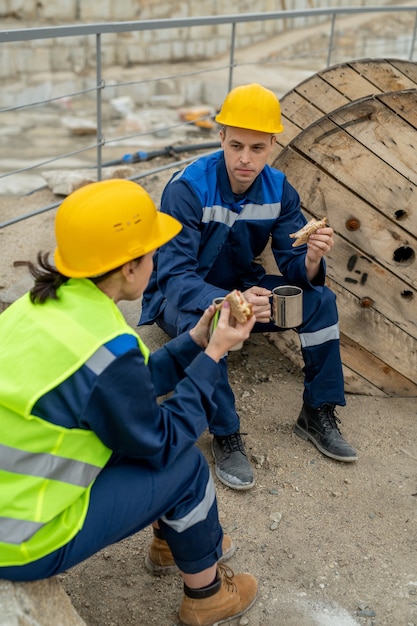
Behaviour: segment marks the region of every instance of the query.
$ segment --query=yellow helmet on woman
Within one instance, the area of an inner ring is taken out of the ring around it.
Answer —
[[[224,101],[221,109],[219,113],[215,118],[218,123],[224,126],[230,126],[264,132],[274,134],[283,132],[284,128],[281,122],[281,110],[279,101],[275,94],[270,90],[256,83],[239,86],[231,90]]]
[[[158,211],[150,195],[139,185],[133,181],[122,179],[111,179],[86,185],[71,193],[62,203],[58,209],[55,220],[55,233],[57,245],[54,256],[55,264],[59,272],[68,277],[93,277],[105,273],[158,248],[176,235],[183,226],[172,217]]]

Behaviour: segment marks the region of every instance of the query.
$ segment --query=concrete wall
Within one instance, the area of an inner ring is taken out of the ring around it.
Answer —
[[[101,0],[97,2],[86,0],[3,0],[0,4],[0,30],[16,29],[69,24],[193,17],[197,16],[264,12],[294,9],[306,9],[322,6],[320,0],[188,0]],[[138,64],[142,64],[211,58],[229,51],[231,29],[229,25],[128,33],[102,35],[103,55],[102,64],[104,68],[116,65],[127,67]],[[58,40],[48,39],[0,45],[0,80],[13,82],[47,72],[73,72],[78,75],[88,73],[94,65],[95,47],[95,37],[83,38],[70,37]],[[251,45],[290,28],[306,26],[303,19],[297,19],[295,23],[284,20],[257,22],[237,25],[237,48]],[[363,6],[366,0],[328,0],[325,6]],[[379,0],[380,5],[389,1]]]
[[[197,0],[101,0],[97,2],[86,0],[0,0],[0,30],[20,29],[114,21],[150,20],[214,15],[265,12],[296,9],[300,10],[323,6],[322,0]],[[91,89],[95,87],[96,41],[94,36],[44,39],[0,44],[0,108],[20,106],[28,102],[40,101],[85,89]],[[188,64],[229,54],[231,27],[226,25],[103,34],[101,40],[103,75],[107,85],[149,76],[149,67],[157,68],[152,77],[159,73],[161,64],[172,64],[167,75],[175,75],[174,63]],[[270,39],[277,34],[306,25],[305,19],[279,20],[238,24],[236,30],[236,50]],[[161,95],[159,90],[172,92],[171,86],[145,80],[142,84],[120,92],[132,96],[138,104],[149,101],[149,97]],[[327,0],[326,6],[362,6],[367,4],[367,0]],[[103,91],[104,100],[121,95],[116,88]],[[389,0],[379,0],[379,4],[390,4]],[[197,81],[195,92],[202,81]],[[196,99],[193,92],[191,102]],[[188,88],[193,91],[192,83]]]
[[[315,7],[354,6],[396,4],[389,0],[379,0],[373,3],[366,0],[327,0],[325,4],[320,0],[164,0],[101,0],[97,2],[89,0],[2,0],[0,8],[0,20],[8,18],[30,22],[32,26],[81,22],[92,22],[159,19],[197,16],[263,12],[269,11],[310,9]]]

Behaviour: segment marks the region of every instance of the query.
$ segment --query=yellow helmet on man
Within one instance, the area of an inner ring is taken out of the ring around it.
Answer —
[[[112,179],[88,184],[71,193],[62,203],[58,209],[55,220],[55,233],[57,245],[54,255],[55,264],[59,272],[68,277],[94,277],[105,273],[156,249],[174,237],[181,230],[182,225],[172,217],[158,211],[152,199],[145,189],[133,181],[122,179]]]
[[[281,110],[279,101],[275,94],[270,90],[256,83],[236,87],[230,91],[223,103],[221,110],[215,118],[216,122],[224,126],[230,126],[264,132],[274,134],[283,132],[284,128],[281,122]]]

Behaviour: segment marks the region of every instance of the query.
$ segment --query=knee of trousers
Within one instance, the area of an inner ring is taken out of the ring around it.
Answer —
[[[200,318],[201,315],[191,312],[184,312],[169,303],[167,303],[159,321],[160,326],[171,336],[175,336],[193,328]]]
[[[304,291],[303,308],[304,327],[308,325],[314,326],[315,328],[327,326],[337,323],[338,319],[338,313],[336,303],[336,295],[328,287],[323,287],[322,290],[309,289]]]

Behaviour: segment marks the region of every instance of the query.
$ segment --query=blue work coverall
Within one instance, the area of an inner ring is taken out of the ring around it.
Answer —
[[[292,247],[293,240],[288,236],[302,227],[307,221],[301,211],[299,195],[280,171],[266,165],[243,198],[235,196],[231,190],[222,150],[201,158],[173,176],[164,190],[161,201],[161,211],[171,215],[184,224],[180,234],[157,251],[154,258],[154,270],[142,302],[142,309],[139,325],[156,323],[172,337],[192,327],[204,309],[208,307],[214,298],[224,296],[234,288],[244,291],[252,286],[261,286],[270,290],[279,285],[286,284],[297,285],[303,289],[303,322],[298,328],[304,362],[304,402],[315,409],[326,403],[345,406],[343,373],[340,355],[338,315],[335,294],[325,286],[325,263],[322,258],[320,270],[313,283],[307,278],[305,263],[306,245]],[[209,424],[210,432],[216,435],[229,435],[239,430],[239,417],[236,412],[233,392],[228,381],[226,356],[222,361],[222,373],[213,398],[219,409],[212,417]],[[269,242],[281,276],[268,274],[260,262],[259,257]],[[268,332],[281,330],[271,322],[267,324],[256,323],[253,332]]]

